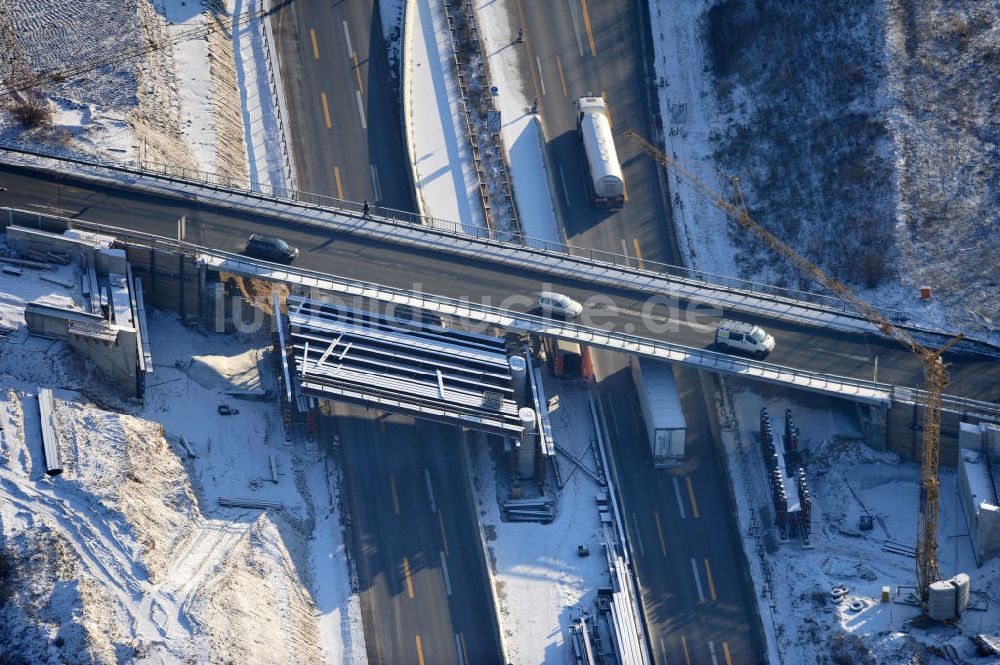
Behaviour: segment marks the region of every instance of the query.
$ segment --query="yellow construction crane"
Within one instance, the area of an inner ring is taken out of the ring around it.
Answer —
[[[922,345],[908,333],[894,325],[876,309],[861,299],[848,287],[802,256],[751,218],[747,210],[737,178],[732,178],[737,204],[730,202],[687,168],[658,149],[632,130],[625,130],[625,137],[661,165],[669,169],[682,181],[708,200],[730,218],[788,261],[800,272],[855,306],[861,314],[885,335],[894,339],[920,358],[924,368],[925,384],[922,399],[924,410],[922,464],[920,503],[921,518],[919,522],[915,557],[917,585],[922,599],[926,599],[930,584],[939,579],[937,557],[940,437],[941,394],[949,381],[947,366],[942,359],[943,354],[964,336],[960,334],[939,349],[933,350]]]

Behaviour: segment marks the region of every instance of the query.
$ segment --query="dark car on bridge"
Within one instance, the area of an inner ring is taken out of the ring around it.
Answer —
[[[299,255],[299,250],[291,246],[285,241],[277,237],[260,234],[253,234],[249,238],[245,252],[247,256],[274,262],[290,263]]]

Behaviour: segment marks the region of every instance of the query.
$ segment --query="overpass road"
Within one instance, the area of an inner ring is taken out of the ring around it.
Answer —
[[[353,518],[362,610],[369,664],[462,664],[503,662],[492,598],[488,589],[465,468],[456,449],[462,437],[457,429],[340,405],[334,407],[343,442],[347,499]],[[378,1],[342,1],[278,3],[272,20],[286,97],[293,154],[301,189],[342,199],[363,200],[403,210],[415,209],[401,133],[401,124],[383,45]],[[238,243],[245,230],[202,229],[210,238],[220,232]],[[319,264],[329,264],[337,252],[329,245],[331,253]],[[300,240],[303,249],[322,240]]]
[[[358,238],[344,232],[284,222],[264,212],[259,215],[244,214],[177,195],[156,195],[91,182],[73,175],[40,173],[18,166],[0,165],[0,177],[6,190],[0,193],[0,205],[69,216],[169,237],[176,236],[176,219],[187,215],[187,240],[230,252],[241,252],[250,232],[277,233],[302,249],[296,266],[397,287],[524,310],[531,309],[531,297],[540,290],[553,289],[590,303],[582,322],[696,347],[709,347],[713,334],[704,328],[727,314],[726,310],[702,311],[690,322],[691,303],[681,302],[675,307],[647,301],[644,295],[624,289],[603,289],[596,295],[592,283],[567,277],[554,278],[541,272],[517,271],[482,260],[458,259],[447,253]],[[734,313],[733,317],[764,324],[778,342],[768,361],[799,369],[870,380],[878,366],[878,381],[919,388],[923,382],[921,363],[899,345],[874,334],[834,331]],[[987,357],[950,354],[952,381],[947,393],[990,402],[1000,401],[1000,362]]]
[[[657,663],[758,663],[762,653],[752,594],[744,574],[737,528],[707,421],[711,414],[701,391],[698,371],[676,371],[688,427],[685,467],[668,471],[654,469],[625,355],[602,351],[594,353],[599,393],[607,419],[613,460],[649,635],[650,648]],[[655,166],[619,135],[627,127],[651,136],[648,107],[643,88],[643,25],[635,3],[628,0],[539,2],[516,0],[524,26],[526,54],[538,73],[532,78],[548,138],[548,156],[561,175],[562,196],[556,196],[571,243],[681,265],[668,206],[664,206]],[[624,208],[611,213],[587,206],[572,100],[588,93],[605,95],[629,196]],[[809,345],[827,349],[827,360],[835,362],[837,340],[802,330]],[[774,362],[799,362],[794,349],[778,348]],[[787,345],[792,330],[773,333]],[[691,344],[707,344],[703,338]]]

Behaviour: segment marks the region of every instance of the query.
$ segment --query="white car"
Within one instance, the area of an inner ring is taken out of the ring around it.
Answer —
[[[729,320],[723,320],[716,332],[715,342],[718,347],[733,350],[747,352],[758,358],[765,358],[775,347],[775,338],[759,327],[748,323]]]
[[[580,303],[562,294],[551,292],[541,292],[538,297],[537,308],[541,310],[545,315],[557,314],[572,319],[574,319],[582,313],[583,307]]]

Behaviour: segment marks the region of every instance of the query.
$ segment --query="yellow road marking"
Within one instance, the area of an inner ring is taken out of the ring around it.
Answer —
[[[529,66],[528,68],[531,74],[533,84],[534,96],[540,99],[542,95],[539,90],[539,86],[538,77],[534,68]],[[532,49],[527,34],[522,34],[523,42],[529,64],[533,58]],[[517,0],[517,8],[521,27],[527,25],[524,14],[521,0]]]
[[[685,657],[686,665],[691,665],[691,661],[688,650],[685,637],[681,636],[682,647]]]
[[[354,66],[358,84],[359,91],[363,94],[364,93],[364,89],[360,72],[360,67],[356,51],[353,54]]]
[[[343,199],[344,197],[343,189],[342,184],[340,172],[338,166],[334,166],[334,173],[337,190],[339,199]],[[384,430],[384,424],[383,426],[383,432]]]
[[[562,66],[561,61],[558,55],[556,55],[557,68],[559,75],[564,96],[568,96],[568,92]]]
[[[328,129],[332,128],[332,122],[328,102],[326,93],[321,93],[321,97],[324,114],[326,125]]]
[[[390,482],[392,499],[394,511],[397,516],[400,515],[400,508],[398,498],[397,488],[395,478],[393,474],[390,474],[389,478]]]
[[[706,557],[704,560],[704,564],[710,592],[711,599],[714,601],[717,600],[717,596],[713,578],[712,575],[709,561]]]
[[[666,549],[665,540],[661,525],[660,517],[657,511],[654,511],[654,515],[660,543],[662,553],[665,558],[666,555]]]
[[[439,507],[438,512],[439,522],[442,539],[443,547],[446,556],[450,555],[449,554],[448,541],[446,535],[442,512]]]
[[[727,642],[722,642],[723,648],[726,665],[732,665],[732,661],[730,651]]]
[[[690,500],[692,507],[692,511],[694,518],[698,519],[700,517],[691,479],[690,475],[685,477]]]
[[[313,49],[314,59],[319,59],[319,52],[317,39],[316,34],[314,29],[310,29],[310,35]]]
[[[584,21],[592,56],[596,57],[596,46],[592,31],[590,19],[587,7],[587,0],[581,0]]]
[[[410,567],[408,561],[408,560],[405,556],[403,559],[403,568],[404,574],[407,590],[408,597],[413,600],[414,594]]]
[[[421,639],[419,633],[415,637],[416,647],[418,658],[419,665],[424,665],[424,658],[422,648]]]
[[[644,264],[640,247],[638,239],[633,238],[633,243],[636,254],[638,260],[638,264],[640,269],[644,269]]]

